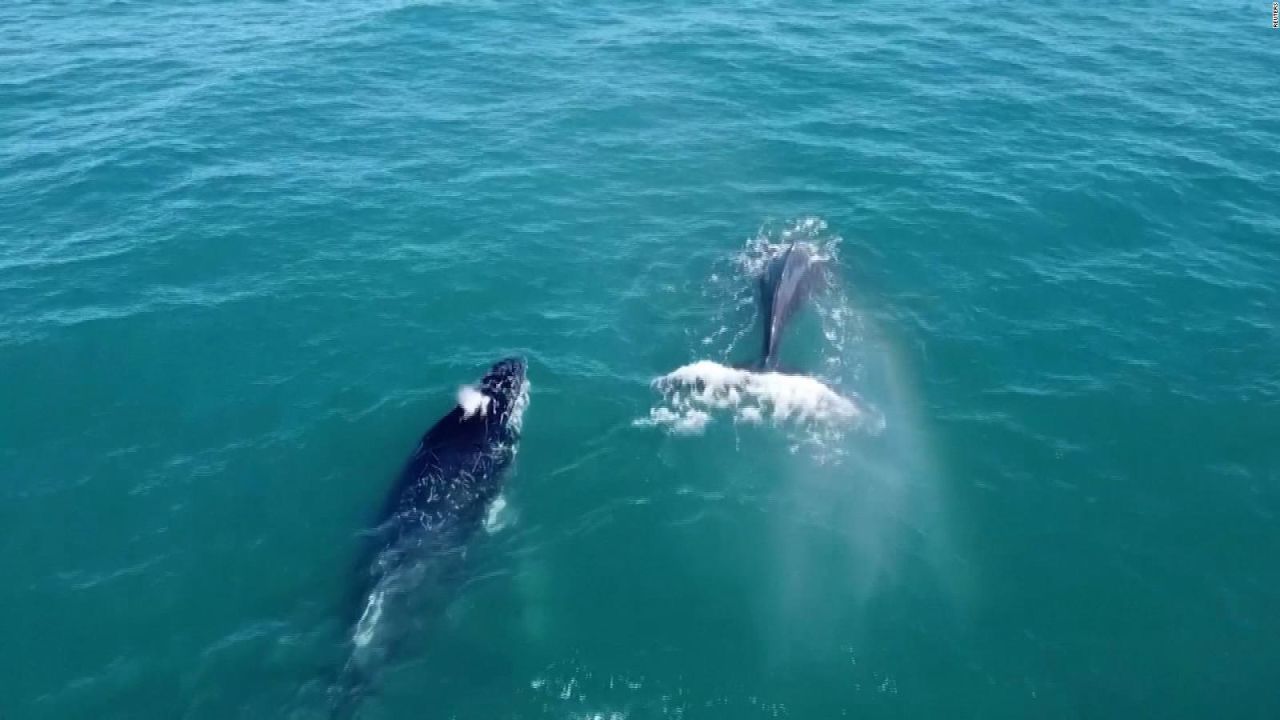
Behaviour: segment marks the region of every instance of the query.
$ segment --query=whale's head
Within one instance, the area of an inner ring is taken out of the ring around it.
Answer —
[[[528,403],[527,361],[519,357],[508,357],[494,364],[475,386],[463,389],[459,395],[459,403],[466,417],[476,414],[483,414],[501,433],[519,435],[524,410]]]

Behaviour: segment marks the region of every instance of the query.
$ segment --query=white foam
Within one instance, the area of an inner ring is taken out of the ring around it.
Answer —
[[[512,405],[507,422],[512,429],[518,433],[522,431],[523,418],[524,414],[528,407],[529,401],[530,382],[526,379],[522,384],[520,392]]]
[[[791,422],[806,424],[834,424],[860,421],[864,413],[854,400],[840,394],[813,377],[772,372],[754,372],[725,366],[709,360],[702,360],[682,367],[653,381],[653,386],[664,394],[665,404],[651,409],[648,417],[637,421],[641,425],[664,426],[677,433],[690,434],[701,432],[711,420],[712,411],[725,411],[732,414],[735,422],[761,424],[767,420],[775,425]]]
[[[482,392],[471,386],[464,386],[459,388],[457,395],[457,401],[463,412],[463,418],[467,419],[477,414],[482,416],[487,413],[491,398]]]
[[[358,649],[367,646],[374,636],[377,627],[382,614],[385,590],[379,587],[371,593],[364,610],[357,624],[353,637],[354,643]]]
[[[827,222],[817,217],[804,217],[787,226],[766,225],[759,230],[756,236],[748,240],[744,248],[735,258],[735,263],[748,277],[758,277],[763,274],[773,260],[781,256],[795,243],[802,245],[809,253],[810,263],[822,262],[832,264],[836,262],[836,250],[841,241],[840,237],[827,235]]]
[[[506,512],[508,504],[504,495],[499,494],[497,498],[491,503],[487,510],[483,525],[485,531],[489,534],[494,534],[502,530],[510,524],[510,513]]]
[[[689,407],[674,411],[666,407],[658,407],[651,409],[649,418],[638,420],[636,424],[647,425],[662,425],[679,434],[697,434],[703,431],[711,418],[707,412],[694,408]]]

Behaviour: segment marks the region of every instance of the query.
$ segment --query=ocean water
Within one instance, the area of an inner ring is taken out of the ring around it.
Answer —
[[[0,718],[325,718],[325,690],[347,649],[349,600],[365,531],[418,437],[502,354],[529,358],[532,400],[501,508],[467,549],[467,573],[358,709],[364,718],[1276,718],[1280,713],[1280,45],[1267,3],[945,3],[748,2],[216,1],[66,3],[6,0],[0,21]],[[782,355],[802,379],[735,373],[760,344],[753,290],[762,263],[792,240],[823,252],[833,280],[795,320]]]

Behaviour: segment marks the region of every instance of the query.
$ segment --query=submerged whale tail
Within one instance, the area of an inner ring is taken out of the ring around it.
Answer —
[[[354,717],[362,702],[375,693],[372,679],[363,667],[353,660],[349,660],[330,685],[328,691],[328,715],[331,720],[349,720]]]

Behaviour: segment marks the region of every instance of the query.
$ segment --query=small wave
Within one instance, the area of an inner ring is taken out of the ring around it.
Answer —
[[[650,410],[649,415],[636,421],[640,426],[661,426],[679,434],[698,434],[711,422],[713,412],[722,411],[731,414],[735,423],[762,424],[767,421],[773,424],[832,425],[864,422],[869,414],[855,399],[842,395],[813,377],[772,372],[755,372],[725,366],[711,360],[701,360],[682,367],[653,381],[652,385],[664,395],[664,403]]]

